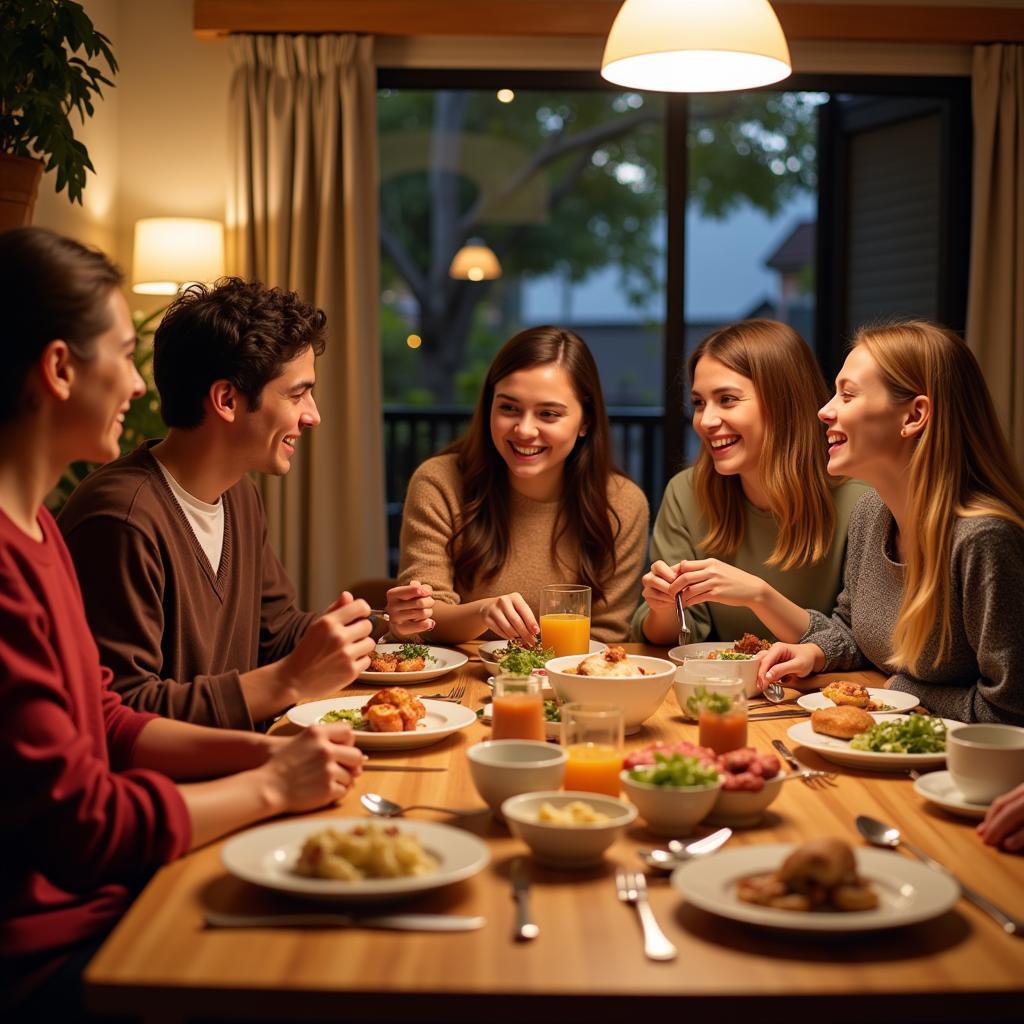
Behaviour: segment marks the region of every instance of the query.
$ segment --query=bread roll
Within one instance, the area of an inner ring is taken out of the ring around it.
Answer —
[[[815,732],[843,739],[848,739],[870,728],[875,724],[875,720],[867,711],[851,706],[837,706],[814,710],[811,715],[811,726]]]

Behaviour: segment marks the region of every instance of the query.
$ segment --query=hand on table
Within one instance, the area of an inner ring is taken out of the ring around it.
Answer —
[[[824,664],[824,652],[814,643],[794,644],[776,642],[767,650],[754,657],[759,662],[758,675],[758,688],[763,690],[767,683],[781,681],[783,677],[790,676],[792,680],[787,680],[787,685],[794,685],[795,678],[808,676],[820,670]]]
[[[257,770],[266,778],[274,805],[287,812],[311,811],[341,799],[361,770],[367,757],[352,744],[352,729],[348,723],[335,723],[324,726],[311,726],[294,738],[277,745],[264,765]]]
[[[989,845],[1000,846],[1008,852],[1017,853],[1024,852],[1024,782],[1012,790],[996,798],[990,806],[983,820],[977,827],[977,832],[982,841]]]
[[[436,623],[432,616],[434,603],[432,586],[413,580],[410,584],[388,589],[386,611],[388,615],[392,633],[398,636],[409,636],[434,629]]]
[[[369,658],[375,646],[371,634],[370,608],[364,600],[356,600],[346,590],[337,601],[312,623],[294,648],[281,662],[282,673],[296,700],[329,696],[350,683],[369,667]]]
[[[517,640],[526,645],[533,645],[540,630],[536,618],[525,600],[517,591],[482,601],[479,615],[487,628],[506,640]]]

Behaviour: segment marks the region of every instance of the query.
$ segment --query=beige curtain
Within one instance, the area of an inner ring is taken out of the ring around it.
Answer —
[[[972,73],[972,95],[974,134],[972,230],[967,333],[967,341],[978,358],[1020,467],[1024,469],[1024,45],[975,46]]]
[[[356,578],[385,575],[386,563],[378,310],[378,182],[376,124],[376,78],[371,37],[241,35],[231,39],[233,67],[230,106],[232,164],[228,216],[228,265],[235,274],[294,290],[327,312],[329,337],[325,354],[317,361],[316,398],[323,422],[303,437],[287,477],[261,480],[271,537],[307,608],[320,609]]]

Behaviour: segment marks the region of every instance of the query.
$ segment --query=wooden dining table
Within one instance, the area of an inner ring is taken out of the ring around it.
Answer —
[[[615,868],[638,868],[637,847],[663,844],[638,819],[609,850],[602,865],[581,870],[550,869],[533,861],[525,845],[489,814],[457,820],[436,812],[414,811],[413,815],[471,830],[487,841],[492,861],[475,877],[397,905],[407,911],[483,915],[482,930],[455,934],[377,931],[361,928],[208,928],[203,923],[206,909],[257,915],[308,909],[308,905],[236,879],[221,864],[223,841],[207,845],[158,871],[92,961],[85,974],[87,1005],[96,1012],[136,1016],[148,1022],[200,1020],[539,1021],[652,1020],[665,1013],[690,1021],[961,1021],[1019,1019],[1024,1005],[1024,938],[1013,938],[963,898],[934,920],[877,932],[811,934],[742,924],[688,905],[665,877],[650,877],[650,901],[659,922],[680,953],[674,962],[645,960],[636,912],[616,899]],[[1018,917],[1024,917],[1024,859],[981,844],[972,821],[951,815],[918,797],[906,772],[880,773],[831,765],[806,747],[794,751],[807,767],[837,770],[836,786],[812,787],[797,781],[786,783],[758,826],[736,830],[725,849],[835,835],[863,847],[853,820],[864,813],[892,824],[971,886]],[[465,755],[469,746],[489,737],[489,727],[478,722],[430,747],[372,754],[372,765],[443,768],[439,771],[364,771],[341,803],[315,816],[366,818],[359,796],[372,791],[399,802],[461,807],[479,806]],[[656,740],[698,739],[670,691],[657,713],[625,745],[634,750]],[[530,904],[541,934],[531,942],[513,941],[514,907],[509,879],[510,864],[524,855],[532,879]],[[466,682],[465,705],[478,709],[488,695],[485,670],[472,643],[461,648],[471,660],[450,675],[411,688],[425,694]],[[764,752],[800,718],[757,720],[766,710],[752,708],[749,741]],[[879,685],[879,673],[855,672],[819,676]],[[632,652],[664,655],[663,649],[627,644]],[[356,683],[344,693],[368,693],[377,688]],[[795,690],[783,707],[795,708]]]

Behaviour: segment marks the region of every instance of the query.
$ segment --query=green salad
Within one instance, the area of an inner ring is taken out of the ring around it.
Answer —
[[[884,753],[911,754],[942,753],[945,749],[946,728],[941,718],[924,715],[908,715],[899,719],[879,722],[851,739],[850,748],[857,750]]]
[[[641,765],[629,770],[629,776],[631,780],[661,787],[686,788],[710,785],[719,781],[719,772],[714,768],[703,765],[697,758],[676,754],[668,756],[656,752],[654,765]]]
[[[429,646],[420,644],[410,643],[404,643],[396,653],[400,661],[409,660],[414,660],[420,658],[430,661],[436,660],[430,654]]]
[[[320,719],[320,724],[330,724],[338,722],[349,722],[354,730],[359,730],[366,731],[367,727],[366,721],[359,708],[351,709],[336,709],[326,712]]]
[[[499,648],[494,651],[494,658],[506,673],[528,675],[535,669],[543,668],[544,664],[554,656],[554,648],[544,647],[538,637],[532,645],[526,646],[515,640],[510,640],[504,648]]]
[[[754,657],[749,654],[733,650],[724,650],[717,653],[716,660],[750,660]]]

